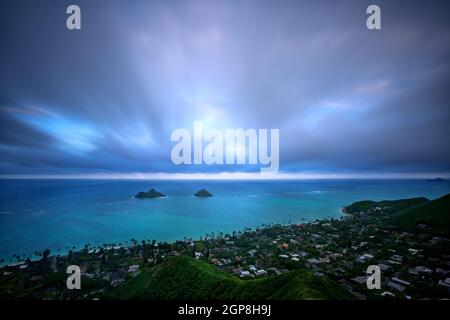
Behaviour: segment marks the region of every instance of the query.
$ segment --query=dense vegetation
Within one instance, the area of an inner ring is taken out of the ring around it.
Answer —
[[[414,228],[419,224],[424,224],[434,229],[446,231],[450,231],[450,194],[449,194],[438,199],[430,201],[429,199],[423,197],[397,200],[391,201],[368,201],[370,200],[356,202],[346,207],[346,212],[350,214],[357,213],[377,208],[382,208],[383,210],[391,215],[391,223],[409,229]]]
[[[407,228],[412,228],[419,224],[425,224],[434,229],[440,229],[449,232],[450,230],[450,194],[438,199],[417,205],[398,211],[392,214],[393,222]]]
[[[367,211],[369,209],[378,207],[383,209],[388,212],[393,213],[398,212],[405,209],[430,202],[430,200],[424,197],[417,198],[412,198],[408,199],[394,200],[372,201],[368,200],[356,202],[346,207],[347,213],[354,213],[363,211]]]
[[[161,264],[142,272],[136,277],[110,293],[108,298],[117,299],[146,299],[167,300],[194,299],[198,300],[205,299],[215,299],[220,300],[235,299],[342,299],[349,298],[349,294],[336,283],[327,279],[322,279],[309,272],[302,270],[295,270],[278,276],[249,280],[243,280],[232,275],[221,271],[204,261],[185,256],[178,256],[169,259]]]
[[[248,229],[230,234],[208,234],[198,240],[186,239],[170,243],[130,239],[132,244],[127,246],[108,244],[96,247],[86,244],[83,250],[75,251],[70,250],[67,255],[50,256],[50,250],[44,250],[40,255],[41,259],[34,261],[17,256],[17,263],[0,267],[0,299],[144,299],[167,300],[196,299],[244,300],[257,299],[378,299],[387,298],[380,294],[385,291],[399,299],[437,299],[448,298],[448,266],[450,262],[449,242],[450,218],[450,194],[432,201],[425,198],[417,198],[389,201],[360,201],[346,208],[347,216],[343,219],[326,219],[309,223],[263,226],[254,230]],[[374,264],[383,265],[382,290],[368,290],[363,278],[366,266]],[[66,288],[67,265],[80,265],[82,280],[82,290],[70,290]],[[392,282],[399,277],[403,283],[392,286]]]

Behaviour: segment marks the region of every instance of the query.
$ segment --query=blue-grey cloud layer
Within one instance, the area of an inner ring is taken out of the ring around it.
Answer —
[[[280,155],[281,169],[285,171],[450,171],[449,125],[449,74],[450,24],[447,16],[449,7],[446,1],[376,1],[382,7],[382,31],[369,31],[365,27],[367,1],[90,1],[3,1],[0,5],[0,127],[0,174],[41,173],[225,171],[227,167],[178,167],[170,164],[171,130],[181,127],[191,128],[193,120],[203,120],[206,125],[222,128],[279,128],[281,138]],[[65,27],[65,8],[72,3],[80,4],[82,12],[82,31],[68,31]],[[239,167],[232,170],[249,170],[255,168]]]

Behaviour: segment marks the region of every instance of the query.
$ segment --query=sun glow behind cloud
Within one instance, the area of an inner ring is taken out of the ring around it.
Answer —
[[[11,1],[5,3],[4,12],[9,12],[0,31],[5,50],[0,50],[0,160],[0,174],[66,174],[106,172],[179,172],[192,173],[255,170],[250,166],[233,167],[205,166],[177,167],[170,162],[171,132],[178,127],[192,130],[192,121],[201,120],[206,128],[228,129],[239,128],[280,128],[280,170],[286,172],[375,172],[381,175],[387,172],[450,172],[448,88],[449,66],[448,62],[449,42],[448,1],[435,1],[432,5],[414,1],[406,7],[393,1],[383,1],[386,21],[396,21],[380,32],[368,32],[361,21],[365,12],[364,5],[328,2],[326,11],[320,1],[265,2],[193,1],[161,2],[135,0],[132,5],[112,0],[110,5],[100,7],[90,0],[82,6],[95,23],[79,33],[69,34],[57,28],[61,17],[50,1],[26,3],[30,10],[23,12],[21,5]]]

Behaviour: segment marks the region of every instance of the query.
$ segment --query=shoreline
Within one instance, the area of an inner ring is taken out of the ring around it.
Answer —
[[[326,299],[334,299],[328,293],[333,292],[342,298],[359,300],[392,298],[399,299],[447,299],[450,293],[448,279],[450,260],[450,231],[447,218],[441,214],[443,208],[446,213],[450,207],[450,194],[439,199],[413,198],[389,201],[358,201],[345,207],[347,214],[338,218],[326,218],[283,224],[264,224],[254,228],[246,228],[230,233],[209,234],[195,239],[187,238],[170,242],[142,241],[132,239],[130,245],[106,244],[100,248],[89,246],[62,256],[56,256],[47,251],[40,260],[0,267],[2,283],[0,291],[5,297],[44,297],[52,299],[163,299],[176,293],[183,297],[192,295],[201,299],[209,299],[214,297],[209,295],[217,286],[233,283],[249,284],[282,282],[288,279],[310,279],[303,283],[306,289],[310,285],[316,289],[311,295],[296,295],[299,291],[289,291],[288,297],[308,298],[320,296]],[[393,217],[394,213],[402,212],[406,210],[421,208],[426,212],[431,212],[444,219],[436,225],[431,219],[429,225],[414,219],[412,225]],[[70,291],[65,285],[67,277],[66,268],[71,265],[80,267],[82,280],[91,283],[85,291]],[[383,274],[382,279],[383,290],[369,290],[366,286],[367,275],[363,270],[374,265],[378,266]],[[203,275],[205,290],[198,290],[192,287],[191,280],[199,274]],[[260,291],[261,297],[268,297],[277,292],[287,293],[276,286]],[[239,299],[238,290],[226,292],[227,299]],[[21,283],[18,288],[15,282],[19,279]],[[166,291],[166,287],[178,289]],[[143,283],[146,291],[141,291]],[[154,277],[155,273],[163,275]]]
[[[124,191],[132,194],[145,187],[150,187],[146,184],[121,184],[120,188],[110,189],[108,184],[97,185],[88,193],[77,194],[72,191],[73,185],[63,185],[61,196],[68,197],[77,201],[86,201],[94,199],[89,194],[96,195],[97,190],[105,194],[107,188],[112,196],[94,197],[99,202],[97,206],[88,205],[69,207],[67,212],[62,211],[71,220],[65,233],[58,232],[59,211],[66,208],[60,205],[59,196],[54,199],[56,204],[49,208],[47,214],[38,219],[48,219],[49,223],[42,224],[32,216],[33,212],[42,209],[40,202],[34,203],[30,202],[31,207],[15,206],[13,201],[9,206],[8,193],[5,194],[4,210],[15,213],[2,216],[7,232],[3,232],[2,243],[4,254],[0,255],[1,266],[16,263],[18,254],[22,260],[29,258],[33,260],[39,259],[33,252],[49,248],[53,254],[66,255],[75,243],[75,250],[81,250],[86,243],[101,247],[105,243],[125,243],[135,236],[145,240],[152,236],[159,241],[173,242],[186,237],[198,238],[207,232],[230,232],[248,227],[256,228],[268,222],[286,224],[288,220],[302,222],[305,217],[309,221],[331,217],[338,218],[346,214],[343,205],[364,199],[389,199],[404,198],[422,194],[431,199],[435,199],[448,192],[447,183],[434,183],[421,180],[420,184],[407,185],[402,181],[394,184],[391,195],[384,191],[384,184],[375,181],[364,185],[361,191],[356,191],[353,184],[292,184],[276,184],[274,189],[267,190],[259,183],[244,184],[243,190],[244,194],[239,197],[240,191],[226,187],[221,190],[218,183],[190,185],[191,190],[204,186],[214,191],[218,187],[217,196],[210,201],[214,206],[188,202],[191,200],[169,195],[180,191],[171,183],[156,186],[169,194],[165,198],[172,201],[162,201],[148,202],[139,202],[130,195],[124,201],[120,198]],[[227,201],[236,198],[245,202],[232,205],[231,218],[239,218],[238,212],[250,208],[250,214],[236,223],[228,223],[224,218],[228,213]],[[255,208],[250,207],[255,201],[251,196],[256,192],[262,200]],[[184,215],[182,207],[187,200],[193,214]],[[76,233],[78,215],[75,211],[80,211],[79,218],[84,232]],[[103,216],[97,215],[96,210],[100,213],[112,211],[111,220],[107,215]],[[38,238],[47,233],[54,236],[42,238],[42,247]],[[38,234],[36,240],[31,239],[27,232]],[[40,185],[32,187],[39,196]],[[91,217],[103,219],[90,224]],[[210,216],[217,222],[211,223],[207,220]],[[313,190],[326,190],[327,193],[318,193]],[[96,227],[106,229],[96,233]],[[265,219],[258,219],[261,211]],[[23,223],[31,222],[31,229]],[[128,201],[137,202],[130,207]],[[114,208],[108,203],[118,203]],[[189,191],[189,199],[195,199]],[[84,184],[77,185],[80,189]],[[325,216],[322,212],[330,213]],[[170,214],[163,214],[169,210]],[[288,205],[284,206],[285,200]]]
[[[123,241],[107,242],[108,244],[112,244],[105,247],[102,245],[107,243],[103,241],[101,244],[91,245],[89,251],[101,249],[109,251],[112,250],[128,249],[133,248],[143,241],[147,241],[149,238],[145,239],[135,239],[138,244],[118,245],[113,245],[119,243]],[[55,257],[66,258],[71,250],[73,254],[74,253],[80,253],[85,249],[83,244],[81,247],[75,247],[75,249],[70,249],[74,247],[73,246],[66,250],[61,249],[57,252],[57,249],[48,248],[44,248],[40,250],[34,250],[38,252],[42,252],[48,249],[51,253],[49,256],[49,258]],[[289,226],[314,222],[310,221],[303,220],[302,222],[294,223],[272,223],[264,224],[254,227],[244,227],[240,229],[234,230],[230,233],[236,233],[243,232],[248,229],[253,230],[264,228],[269,228],[272,226]],[[26,263],[28,258],[14,262],[8,263],[0,263],[0,269],[7,267],[14,267],[22,265]],[[163,240],[153,239],[159,243],[163,243],[172,244],[181,241],[185,241],[179,238],[178,239],[168,240]],[[35,255],[29,258],[30,262],[35,262],[40,261],[41,257]],[[200,240],[203,236],[203,235],[195,238],[189,237],[185,237],[183,238],[190,239],[195,242]],[[326,220],[330,217],[323,217],[325,218],[315,219],[314,221]],[[212,233],[219,232],[225,234],[229,234],[218,230],[212,232]],[[128,239],[125,243],[129,243],[132,239]],[[58,254],[53,253],[58,252]],[[13,258],[12,256],[8,258]],[[343,218],[344,216],[339,217]]]

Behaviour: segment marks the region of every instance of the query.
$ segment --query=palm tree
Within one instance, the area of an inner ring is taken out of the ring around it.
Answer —
[[[42,254],[42,260],[45,261],[48,259],[48,255],[49,256],[51,251],[49,250],[51,249],[45,249],[43,253]]]

